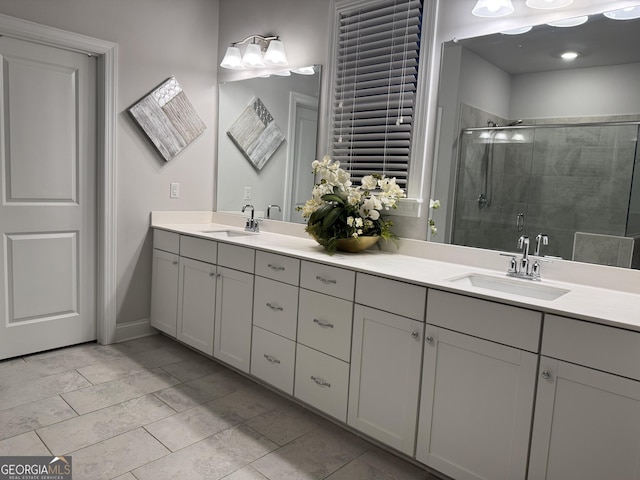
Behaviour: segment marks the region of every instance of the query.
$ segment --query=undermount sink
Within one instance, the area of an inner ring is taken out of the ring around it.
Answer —
[[[213,236],[226,238],[235,237],[248,236],[257,234],[257,232],[253,232],[241,230],[205,230],[200,233],[208,234]]]
[[[496,277],[475,273],[465,274],[465,275],[449,279],[450,282],[463,286],[470,286],[502,293],[517,295],[525,297],[543,300],[555,300],[571,291],[566,289],[537,283],[524,279],[522,280]]]

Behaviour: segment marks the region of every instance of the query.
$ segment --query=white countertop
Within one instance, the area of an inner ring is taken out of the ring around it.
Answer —
[[[476,273],[505,279],[504,271],[463,264],[459,262],[449,262],[373,249],[355,254],[340,253],[330,256],[314,241],[298,234],[294,227],[292,234],[281,234],[263,231],[258,234],[225,238],[221,238],[215,234],[203,233],[208,230],[242,230],[238,224],[207,223],[207,216],[192,218],[196,223],[164,223],[176,221],[173,216],[156,216],[152,221],[152,227],[187,235],[194,236],[323,263],[347,268],[360,272],[379,275],[428,287],[536,310],[633,330],[640,331],[640,294],[581,284],[548,279],[543,276],[543,281],[534,283],[571,290],[556,300],[543,300],[453,283],[449,280],[470,273]],[[529,284],[529,280],[514,280]]]

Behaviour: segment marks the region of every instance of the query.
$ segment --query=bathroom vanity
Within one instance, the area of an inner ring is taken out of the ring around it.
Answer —
[[[300,229],[282,234],[271,231],[247,232],[216,214],[181,215],[154,211],[152,221],[154,239],[151,325],[167,334],[383,444],[455,479],[568,479],[637,478],[640,434],[640,285],[622,291],[558,280],[561,266],[550,267],[550,277],[538,282],[505,278],[506,260],[493,251],[483,261],[466,261],[472,253],[464,247],[413,242],[396,253],[373,250],[361,253],[328,255]]]

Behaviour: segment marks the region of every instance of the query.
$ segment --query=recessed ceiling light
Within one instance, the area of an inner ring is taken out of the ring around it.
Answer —
[[[574,51],[569,51],[565,52],[560,55],[563,60],[567,61],[571,61],[576,59],[579,55],[579,53]]]
[[[532,26],[524,26],[526,27],[521,27],[507,30],[500,32],[501,34],[510,35],[516,35],[523,34],[529,32],[532,28]]]
[[[571,4],[574,0],[527,0],[526,5],[531,8],[538,9],[551,9],[562,8],[567,6]]]
[[[569,18],[571,19],[560,20],[552,22],[548,22],[547,25],[564,28],[577,26],[586,23],[589,17],[587,16],[579,16],[581,17]]]
[[[640,18],[640,6],[633,6],[635,7],[630,7],[612,11],[606,12],[604,14],[605,17],[616,20],[630,20]]]
[[[499,17],[508,15],[514,12],[514,8],[510,0],[478,0],[473,9],[471,10],[473,15],[481,17]]]

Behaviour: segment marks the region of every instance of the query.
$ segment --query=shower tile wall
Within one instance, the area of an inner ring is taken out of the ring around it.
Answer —
[[[459,171],[453,243],[515,252],[517,238],[523,234],[534,237],[539,233],[547,233],[551,240],[545,254],[571,259],[575,231],[582,231],[610,235],[625,236],[638,128],[634,126],[579,126],[504,130],[511,135],[517,132],[525,137],[516,143],[493,143],[493,173],[491,181],[491,206],[479,208],[477,198],[484,189],[484,171],[488,160],[486,144],[471,141],[471,135],[461,135],[461,162]],[[525,227],[523,231],[516,230],[516,217],[520,212],[525,215]],[[475,118],[487,116],[475,113]]]

